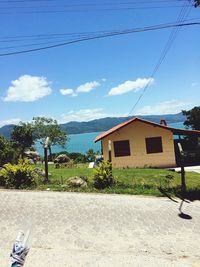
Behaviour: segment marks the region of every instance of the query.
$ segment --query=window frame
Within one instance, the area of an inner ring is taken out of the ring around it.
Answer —
[[[146,137],[145,139],[146,149],[146,153],[148,154],[152,154],[163,153],[163,147],[162,136],[158,136],[154,137]]]
[[[131,153],[130,142],[128,139],[126,140],[113,141],[114,155],[116,157],[122,157],[131,156]],[[123,149],[121,148],[125,145],[126,145],[125,149]]]

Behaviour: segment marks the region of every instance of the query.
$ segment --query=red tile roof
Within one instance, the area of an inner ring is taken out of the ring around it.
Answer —
[[[101,140],[107,136],[120,129],[131,123],[133,123],[137,121],[147,124],[149,124],[155,127],[159,127],[164,129],[169,130],[173,132],[173,134],[192,135],[199,135],[200,137],[200,130],[192,130],[182,129],[165,126],[165,125],[152,122],[142,119],[136,117],[132,119],[131,119],[120,124],[110,129],[102,134],[101,134],[95,138],[95,142],[97,142]]]

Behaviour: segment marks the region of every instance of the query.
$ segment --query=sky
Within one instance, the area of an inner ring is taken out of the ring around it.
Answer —
[[[200,22],[200,8],[192,8],[193,1],[183,0],[155,0],[149,1],[139,0],[85,0],[33,0],[0,0],[0,126],[21,121],[30,121],[33,117],[42,116],[54,118],[60,123],[72,121],[87,121],[104,117],[135,115],[172,114],[180,112],[199,105],[200,99],[199,91],[200,85],[199,65],[200,61],[200,25],[184,26],[180,30],[169,28],[151,31],[137,32],[73,43],[49,49],[19,54],[5,55],[11,53],[54,45],[115,31],[122,31],[135,28],[142,28],[156,25],[180,22],[181,17],[190,22]],[[164,59],[158,64],[160,57],[168,41],[170,48],[166,52]],[[159,68],[154,71],[157,64]]]

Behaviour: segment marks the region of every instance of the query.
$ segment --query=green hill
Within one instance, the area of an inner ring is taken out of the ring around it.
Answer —
[[[134,117],[130,116],[132,117],[110,117],[99,119],[94,120],[86,122],[80,122],[74,121],[63,124],[61,124],[61,127],[66,130],[68,134],[76,134],[85,133],[96,132],[105,131],[115,126],[120,123]],[[182,122],[185,120],[185,116],[182,115],[182,113],[177,113],[179,114],[159,115],[137,116],[137,117],[154,122],[159,123],[161,119],[165,119],[166,120],[168,124],[180,122]],[[13,129],[14,125],[7,125],[0,128],[0,134],[6,137],[6,138],[10,138],[10,135]]]
[[[105,131],[111,128],[124,121],[128,120],[132,118],[132,116],[128,117],[119,117],[117,118],[113,117],[109,117],[90,121],[86,122],[81,122],[73,121],[65,124],[61,124],[62,129],[66,129],[69,134],[78,134],[83,133],[96,132]],[[159,123],[161,119],[165,119],[169,124],[173,123],[182,122],[186,119],[185,118],[181,113],[178,114],[160,115],[136,116],[153,122]]]

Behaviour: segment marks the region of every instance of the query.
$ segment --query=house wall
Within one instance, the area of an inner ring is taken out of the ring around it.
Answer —
[[[175,155],[174,148],[173,135],[171,131],[147,124],[142,122],[137,121],[128,125],[127,125],[115,132],[106,137],[102,140],[103,152],[104,159],[108,161],[108,140],[112,140],[112,148],[111,152],[112,158],[112,163],[113,167],[145,167],[143,166],[152,167],[169,167],[176,166]],[[163,137],[162,138],[163,153],[158,153],[146,154],[146,147],[145,138],[153,137],[157,137],[159,136]],[[113,141],[119,141],[121,140],[129,140],[130,148],[131,156],[115,157],[114,152]]]

